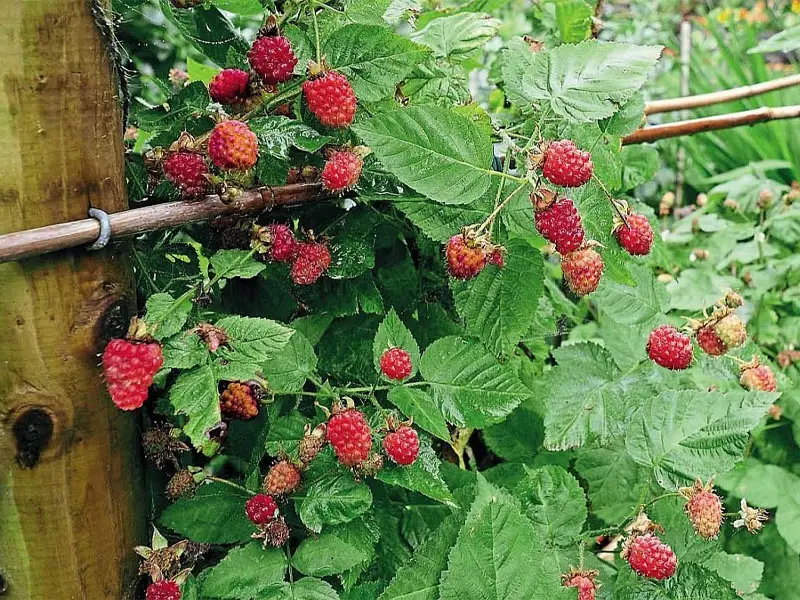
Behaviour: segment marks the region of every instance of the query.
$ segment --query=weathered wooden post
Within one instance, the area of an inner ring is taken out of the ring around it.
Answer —
[[[78,249],[0,266],[0,577],[0,597],[16,600],[132,599],[136,565],[130,548],[144,540],[144,493],[136,416],[117,411],[107,398],[98,365],[103,336],[125,318],[133,300],[130,272],[126,260],[108,250],[92,253]],[[3,4],[0,26],[0,234],[85,217],[90,206],[111,212],[125,209],[121,106],[118,82],[107,42],[89,0],[20,0]]]

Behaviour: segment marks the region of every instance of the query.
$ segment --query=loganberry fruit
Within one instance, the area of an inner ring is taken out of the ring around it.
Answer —
[[[281,224],[272,224],[267,227],[268,237],[271,240],[268,253],[270,260],[277,262],[282,262],[286,263],[293,262],[297,253],[298,244],[293,232],[287,225]]]
[[[719,356],[724,354],[727,350],[727,346],[719,336],[713,323],[702,325],[697,331],[695,336],[699,346],[704,352],[712,356]]]
[[[161,347],[158,343],[137,343],[121,339],[113,339],[107,345],[103,355],[103,368],[111,398],[115,405],[122,410],[133,410],[142,406],[148,395],[148,389],[152,382],[154,376],[164,362]]]
[[[626,216],[626,222],[621,222],[619,227],[615,229],[615,235],[620,245],[624,249],[630,254],[636,256],[643,256],[649,253],[653,244],[654,234],[653,230],[648,220],[644,215],[636,213],[631,213]]]
[[[303,84],[303,92],[309,109],[324,126],[337,128],[349,126],[352,122],[356,109],[356,96],[347,78],[339,72],[329,71],[317,77],[306,80]]]
[[[413,370],[411,356],[407,351],[398,347],[387,349],[381,356],[379,363],[382,372],[387,378],[398,381],[402,381],[410,376]]]
[[[184,198],[195,198],[203,195],[209,187],[209,182],[207,178],[209,171],[205,158],[200,154],[186,150],[168,153],[162,165],[165,178],[171,183],[176,186]]]
[[[542,171],[545,178],[555,185],[566,187],[578,187],[583,185],[592,178],[593,166],[590,153],[580,150],[571,140],[561,140],[550,143],[545,151],[544,160]]]
[[[449,272],[452,277],[462,280],[468,280],[474,278],[482,271],[486,264],[487,258],[484,248],[475,240],[464,234],[459,234],[451,237],[445,249],[445,256]]]
[[[310,425],[306,424],[304,435],[299,444],[299,457],[302,464],[307,465],[317,456],[327,443],[326,434],[326,423],[321,423],[312,429]]]
[[[729,314],[718,321],[715,326],[715,331],[723,343],[729,348],[739,347],[745,343],[747,338],[747,333],[745,323],[735,314]]]
[[[301,480],[301,474],[299,469],[296,465],[286,459],[280,461],[271,467],[264,481],[263,487],[268,494],[277,495],[284,495],[292,493],[299,487]]]
[[[564,255],[562,259],[562,269],[567,285],[573,293],[582,296],[592,293],[597,289],[604,269],[604,263],[600,254],[590,247],[586,247]]]
[[[496,247],[487,255],[486,259],[487,263],[492,264],[496,266],[501,269],[505,266],[505,249],[502,247]]]
[[[391,432],[384,438],[383,445],[384,449],[389,457],[399,465],[410,465],[414,463],[419,453],[419,438],[417,432],[412,428],[408,426],[401,426],[397,431]]]
[[[236,382],[231,382],[222,393],[220,400],[220,406],[223,416],[244,420],[248,420],[258,415],[259,409],[258,401],[249,385]]]
[[[635,572],[642,576],[658,580],[663,580],[673,576],[677,566],[677,559],[672,549],[653,534],[637,535],[627,541],[622,555]]]
[[[682,488],[681,492],[687,500],[685,507],[688,516],[696,532],[705,539],[712,539],[718,537],[723,519],[723,512],[721,500],[713,491],[711,484],[704,485],[698,480],[692,488]]]
[[[689,336],[668,325],[661,325],[652,330],[647,341],[646,349],[649,357],[660,366],[673,370],[683,370],[690,366],[693,356],[693,346]]]
[[[146,600],[180,600],[182,595],[179,585],[175,581],[161,580],[149,585],[146,590]]]
[[[233,120],[219,122],[213,129],[208,141],[208,153],[213,163],[222,170],[247,170],[254,166],[258,157],[258,142],[256,136],[244,122]]]
[[[265,544],[275,547],[281,547],[289,540],[290,534],[290,529],[282,517],[273,520],[265,524],[263,533]]]
[[[322,179],[323,185],[327,190],[335,192],[342,192],[351,189],[358,183],[361,173],[363,165],[363,161],[355,152],[343,150],[338,150],[331,153],[322,170]]]
[[[595,600],[598,586],[594,579],[599,573],[596,571],[582,571],[573,569],[569,573],[562,575],[562,587],[573,587],[578,588],[578,600]]]
[[[276,502],[271,496],[264,494],[257,494],[251,498],[246,502],[245,509],[246,514],[249,520],[256,525],[263,525],[274,518],[278,511],[278,507]]]
[[[292,77],[297,61],[289,40],[283,35],[265,35],[257,38],[248,53],[248,59],[253,69],[266,84],[273,85],[287,81]]]
[[[165,487],[165,494],[167,498],[173,501],[183,498],[189,498],[193,496],[197,488],[197,484],[191,471],[187,469],[181,469],[172,476]]]
[[[537,208],[534,215],[536,228],[543,237],[555,245],[557,251],[564,254],[577,250],[583,242],[585,233],[580,216],[572,200],[563,197],[557,199],[543,208]]]
[[[356,466],[367,459],[372,445],[372,437],[370,428],[363,414],[354,408],[348,408],[331,416],[327,424],[326,435],[339,461],[346,466]]]
[[[740,384],[749,391],[762,391],[773,392],[777,390],[777,381],[773,372],[769,366],[765,365],[761,365],[759,360],[756,358],[750,362],[742,365],[740,372]]]
[[[230,105],[242,102],[248,98],[249,74],[243,70],[232,68],[221,70],[210,82],[209,85],[209,93],[213,101],[226,105]]]
[[[302,243],[298,244],[295,258],[291,270],[291,277],[295,284],[302,285],[309,285],[315,283],[329,267],[331,262],[331,256],[326,244],[311,242],[313,243]]]

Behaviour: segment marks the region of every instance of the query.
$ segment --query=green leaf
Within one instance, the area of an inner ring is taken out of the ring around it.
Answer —
[[[270,385],[271,389],[283,392],[297,392],[301,391],[307,379],[314,373],[317,363],[317,358],[313,348],[305,336],[296,331],[291,337],[287,345],[278,353],[262,363],[263,371]]]
[[[325,474],[320,478],[309,485],[305,497],[299,503],[298,512],[301,519],[308,528],[315,532],[320,532],[323,526],[349,522],[368,510],[372,504],[372,495],[367,485],[354,481],[351,473],[343,470],[334,470]]]
[[[780,395],[773,393],[678,391],[665,391],[658,395],[645,397],[640,411],[627,428],[626,447],[631,457],[638,463],[653,468],[658,484],[669,490],[692,483],[696,478],[705,480],[730,469],[742,456],[747,443],[748,434],[759,422],[768,408]]]
[[[343,73],[348,77],[359,100],[369,102],[374,102],[393,95],[397,84],[418,64],[424,61],[427,57],[429,50],[380,26],[352,24],[337,30],[327,41],[324,47],[324,52],[331,67]]]
[[[593,7],[583,0],[550,0],[543,5],[545,15],[552,19],[559,33],[562,43],[576,43],[585,40],[591,33],[592,18],[594,11]]]
[[[412,418],[416,425],[442,440],[450,441],[450,433],[441,410],[428,393],[421,389],[396,386],[389,390],[387,397],[406,417]]]
[[[412,34],[412,39],[433,49],[435,55],[440,58],[445,58],[452,62],[462,61],[470,57],[476,49],[481,48],[496,34],[500,26],[500,21],[487,15],[470,12],[464,12],[445,17],[439,17],[429,22],[425,28]]]
[[[219,68],[207,65],[199,62],[189,57],[187,60],[187,72],[190,81],[199,81],[207,86],[214,77],[220,72]]]
[[[764,569],[764,563],[750,556],[739,554],[729,554],[725,552],[719,552],[709,560],[705,562],[705,566],[716,572],[719,576],[728,581],[739,596],[757,591],[761,581]]]
[[[260,542],[254,541],[244,546],[232,549],[218,565],[207,570],[202,581],[202,594],[204,598],[210,598],[230,600],[243,600],[253,598],[266,589],[283,581],[287,567],[285,554],[279,549],[265,549]]]
[[[171,131],[176,128],[182,129],[187,121],[191,119],[193,114],[205,112],[211,100],[204,84],[200,82],[194,82],[185,87],[162,106],[148,110],[135,110],[131,119],[140,127],[153,134],[165,131]]]
[[[356,208],[347,212],[347,218],[330,229],[329,234],[333,239],[330,245],[331,263],[327,272],[328,277],[334,279],[351,279],[362,275],[375,268],[375,241],[379,218],[375,211],[365,208]]]
[[[182,414],[188,416],[188,421],[183,427],[183,431],[190,439],[195,448],[201,448],[208,440],[207,431],[221,422],[221,415],[219,405],[218,380],[212,365],[205,365],[180,374],[170,389],[169,400],[176,414]]]
[[[451,110],[430,106],[419,106],[380,114],[352,128],[372,148],[376,156],[389,171],[404,183],[435,201],[447,204],[471,204],[483,196],[490,188],[492,177],[501,175],[491,171],[493,156],[491,140],[475,123]]]
[[[250,251],[235,249],[223,249],[216,252],[210,259],[211,266],[216,276],[222,278],[230,278],[237,277],[247,279],[255,277],[266,268],[266,264],[257,260]]]
[[[258,597],[258,600],[339,600],[339,596],[332,586],[323,580],[311,577],[305,577],[296,581],[290,582],[285,582],[278,587],[273,587],[268,591]]]
[[[333,534],[326,531],[315,537],[308,537],[299,545],[292,558],[292,566],[305,575],[323,577],[341,573],[363,562],[368,558],[362,551]]]
[[[258,138],[261,154],[265,152],[277,158],[289,160],[291,148],[296,148],[305,152],[312,153],[318,151],[326,144],[331,141],[331,137],[323,136],[312,128],[297,121],[281,116],[269,116],[250,119],[248,125]]]
[[[756,53],[768,53],[773,52],[786,53],[790,53],[800,48],[800,24],[794,26],[779,32],[767,39],[762,41],[747,52],[751,54]]]
[[[515,346],[526,332],[538,308],[538,300],[542,293],[543,262],[541,253],[524,240],[512,239],[505,244],[508,254],[505,266],[501,269],[490,266],[471,282],[452,282],[457,310],[466,323],[468,333],[478,338],[496,354],[507,353]]]
[[[274,456],[285,454],[296,456],[298,451],[300,441],[303,437],[305,432],[305,425],[312,423],[309,419],[305,417],[296,410],[285,416],[275,417],[270,418],[270,425],[266,440],[266,448],[269,453]]]
[[[622,176],[622,186],[621,191],[626,191],[631,190],[638,186],[648,182],[654,177],[660,165],[660,158],[658,152],[655,147],[647,145],[637,144],[639,145],[626,146],[622,149],[622,153],[621,157],[623,165]]]
[[[397,315],[392,307],[381,323],[376,334],[373,346],[373,360],[376,371],[381,374],[380,360],[384,352],[392,348],[401,348],[410,354],[412,363],[412,371],[408,378],[413,377],[417,372],[420,356],[419,348],[413,336]]]
[[[561,45],[548,52],[532,53],[525,43],[515,39],[504,53],[503,75],[506,89],[511,99],[530,109],[546,101],[555,114],[574,122],[588,122],[610,117],[643,85],[661,53],[662,46],[637,46],[623,43],[588,40],[576,45]]]
[[[740,283],[738,279],[731,276],[718,274],[710,270],[690,269],[685,269],[678,274],[677,281],[667,286],[671,299],[670,307],[673,309],[691,311],[699,311],[713,305],[724,294],[727,289],[735,289],[739,287]]]
[[[161,514],[160,523],[181,536],[201,543],[224,544],[248,541],[256,530],[244,513],[245,502],[252,496],[248,493],[221,483],[212,482],[201,485],[193,498],[179,500],[165,509]]]
[[[508,461],[524,463],[532,461],[541,449],[544,435],[542,417],[534,411],[528,403],[517,407],[506,420],[483,431],[483,437],[485,442],[494,453]]]
[[[491,208],[490,204],[479,203],[469,207],[438,204],[423,197],[405,196],[394,200],[394,205],[402,211],[409,220],[427,236],[434,241],[445,242],[464,226],[481,222],[490,214]]]
[[[668,305],[669,295],[663,285],[657,281],[651,269],[637,264],[631,264],[628,268],[636,283],[635,287],[613,282],[603,277],[597,290],[593,295],[594,299],[607,316],[619,325],[633,325],[650,321],[655,317],[665,313]]]
[[[157,340],[162,340],[179,332],[185,324],[193,307],[192,298],[184,298],[179,302],[167,293],[156,293],[149,297],[146,303],[146,309],[145,322],[148,326],[149,333]]]
[[[561,467],[549,465],[538,469],[525,468],[526,476],[516,487],[515,496],[521,499],[527,515],[533,523],[538,535],[544,538],[551,545],[568,545],[573,543],[579,536],[587,517],[586,500],[584,493],[576,479]]]
[[[249,361],[257,364],[269,359],[277,354],[286,346],[295,331],[274,321],[267,319],[249,317],[229,316],[221,319],[214,324],[227,332],[228,338],[227,344],[219,349],[218,353],[221,358],[232,361]]]
[[[164,361],[163,367],[170,369],[189,369],[193,367],[207,363],[210,356],[207,345],[201,340],[197,334],[187,335],[176,335],[165,342],[162,349],[163,353]]]
[[[699,565],[690,563],[684,565],[680,565],[675,576],[662,582],[657,582],[640,577],[627,567],[619,573],[613,592],[613,600],[737,600],[738,597],[727,582],[715,573]]]
[[[422,494],[437,501],[455,506],[452,496],[439,471],[440,461],[431,447],[429,439],[425,436],[420,436],[420,449],[418,459],[410,466],[399,466],[388,460],[384,466],[378,473],[376,478],[385,483],[402,487]]]
[[[642,92],[637,92],[612,116],[599,122],[600,129],[604,134],[622,137],[629,135],[641,127],[643,123],[645,104]]]
[[[431,391],[435,400],[440,406],[448,421],[470,427],[481,427],[501,421],[528,395],[528,391],[510,368],[501,364],[479,344],[454,337],[444,337],[430,345],[421,358],[420,370],[425,380],[431,383]]]

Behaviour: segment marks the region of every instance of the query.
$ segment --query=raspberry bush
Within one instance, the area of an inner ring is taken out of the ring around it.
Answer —
[[[731,600],[758,590],[762,565],[752,533],[800,551],[792,504],[755,483],[777,450],[763,437],[780,413],[786,378],[774,363],[777,341],[753,339],[767,319],[741,271],[719,273],[686,258],[699,231],[718,232],[725,216],[721,197],[709,205],[696,225],[652,206],[643,190],[660,165],[655,147],[621,145],[642,121],[647,81],[657,70],[663,48],[592,38],[592,7],[582,1],[536,3],[535,40],[516,28],[509,2],[427,3],[375,0],[265,2],[237,2],[160,3],[160,9],[188,61],[187,81],[144,89],[132,109],[128,172],[131,200],[151,202],[214,194],[235,208],[241,195],[289,184],[328,192],[327,200],[234,215],[135,241],[143,310],[128,334],[110,342],[102,362],[112,399],[124,411],[143,407],[150,483],[160,493],[153,505],[154,548],[136,549],[144,559],[142,595],[190,599],[576,599]],[[727,251],[738,243],[755,243],[770,214],[763,210],[730,222],[737,232]],[[799,490],[794,473],[776,466],[785,485]],[[787,257],[783,275],[797,275]],[[725,265],[744,261],[732,252]]]

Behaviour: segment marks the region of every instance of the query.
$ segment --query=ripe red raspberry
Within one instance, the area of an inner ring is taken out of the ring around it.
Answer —
[[[653,534],[636,536],[627,542],[623,552],[623,556],[635,572],[642,576],[659,580],[663,580],[673,576],[677,566],[677,559],[672,549]]]
[[[419,453],[419,438],[417,433],[413,428],[406,426],[402,426],[396,432],[391,432],[384,438],[383,447],[387,454],[393,461],[399,465],[410,465],[414,463]]]
[[[563,197],[557,199],[543,209],[537,209],[534,214],[536,227],[540,234],[546,239],[555,245],[556,250],[562,254],[568,253],[578,249],[583,242],[585,233],[580,216],[572,200]]]
[[[263,487],[268,494],[277,495],[284,495],[292,493],[299,487],[301,480],[301,472],[297,466],[287,460],[282,460],[271,467],[264,481]]]
[[[245,509],[246,514],[249,520],[256,525],[263,525],[274,518],[278,510],[277,504],[271,496],[264,494],[257,494],[251,498],[246,502]]]
[[[283,262],[288,263],[294,260],[297,252],[298,244],[296,239],[292,231],[287,225],[279,224],[272,224],[268,226],[268,233],[271,240],[268,254],[270,259],[276,262]]]
[[[162,580],[150,584],[147,588],[146,593],[146,600],[180,600],[182,595],[179,585],[175,582],[166,580]]]
[[[248,420],[258,415],[259,411],[259,404],[253,392],[252,388],[248,385],[236,382],[230,382],[222,394],[220,400],[220,408],[223,416],[244,420]]]
[[[117,407],[123,410],[133,410],[142,406],[148,395],[148,388],[152,384],[153,378],[163,363],[161,346],[156,343],[137,343],[121,339],[113,339],[107,345],[103,355],[103,368],[111,398]]]
[[[552,184],[567,187],[578,187],[583,185],[591,179],[593,169],[593,165],[590,154],[577,148],[571,140],[561,140],[550,143],[545,152],[544,163],[542,169],[544,175]]]
[[[221,70],[210,82],[209,85],[209,92],[212,100],[221,104],[226,105],[240,103],[247,99],[248,95],[249,79],[249,74],[243,70],[232,68]]]
[[[219,123],[215,126],[208,140],[208,153],[213,163],[222,170],[247,170],[254,166],[258,157],[258,142],[256,136],[249,128],[246,123],[234,120],[227,120]]]
[[[699,480],[693,487],[680,490],[687,498],[685,509],[696,532],[705,539],[712,539],[718,537],[723,519],[723,511],[720,498],[714,493],[711,485],[704,486]]]
[[[604,269],[604,263],[602,257],[593,249],[588,247],[568,253],[562,257],[562,270],[568,286],[575,294],[582,296],[592,293],[597,289]]]
[[[765,365],[760,365],[757,361],[753,364],[743,365],[740,376],[740,384],[748,390],[753,391],[760,391],[773,392],[777,390],[777,381],[773,372],[769,366]]]
[[[402,381],[410,376],[413,370],[411,356],[407,351],[398,347],[387,349],[380,358],[380,367],[383,374],[390,379],[398,381]]]
[[[492,264],[496,266],[501,269],[505,266],[505,249],[501,247],[495,247],[488,255],[486,259],[487,263]]]
[[[335,192],[342,192],[351,189],[358,183],[361,173],[363,165],[363,161],[356,153],[349,151],[333,151],[322,169],[322,181],[325,189]]]
[[[315,115],[322,125],[329,127],[347,127],[352,123],[356,108],[356,97],[349,82],[345,76],[335,71],[329,71],[316,78],[306,80],[303,84],[303,91],[309,110]]]
[[[162,165],[165,178],[178,188],[184,198],[194,198],[204,195],[209,186],[208,176],[209,170],[204,157],[200,154],[184,150],[169,153]]]
[[[445,255],[450,275],[456,279],[467,280],[474,278],[482,271],[486,264],[487,258],[486,253],[481,245],[475,241],[467,238],[464,234],[459,234],[451,237],[445,249]]]
[[[574,570],[569,573],[562,576],[562,587],[573,587],[578,588],[578,600],[595,600],[596,596],[596,592],[598,585],[593,579],[598,575],[598,571],[584,571]]]
[[[652,330],[649,336],[646,348],[649,357],[660,366],[673,370],[683,370],[690,366],[693,356],[693,348],[690,336],[680,332],[674,327],[667,325],[661,325]]]
[[[293,51],[289,40],[285,36],[279,35],[257,37],[248,53],[248,59],[254,71],[259,75],[263,82],[269,85],[273,85],[287,81],[292,77],[294,69],[297,63],[297,59]]]
[[[367,459],[372,445],[371,430],[363,414],[354,408],[350,408],[332,415],[328,421],[326,435],[340,462],[346,466],[355,466]]]
[[[729,314],[718,321],[715,326],[715,331],[724,344],[729,348],[739,347],[745,343],[747,338],[747,332],[746,327],[741,318],[734,314]]]
[[[703,351],[712,356],[719,356],[723,354],[727,351],[727,347],[717,334],[714,324],[708,324],[701,327],[695,334],[696,340]]]
[[[615,235],[620,245],[630,254],[636,256],[642,256],[647,255],[650,251],[653,243],[654,235],[653,230],[647,218],[643,215],[636,213],[631,213],[626,216],[627,224],[623,222],[620,227],[615,230]]]
[[[319,243],[300,243],[297,247],[296,257],[291,269],[291,277],[295,284],[302,285],[309,285],[315,283],[329,267],[331,262],[331,255],[326,245]]]

